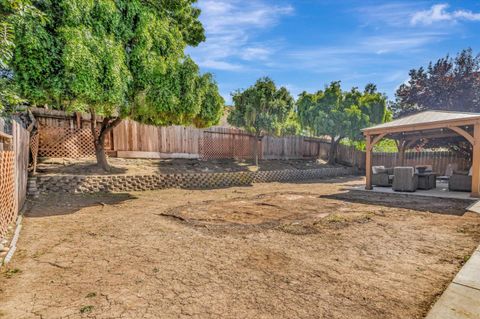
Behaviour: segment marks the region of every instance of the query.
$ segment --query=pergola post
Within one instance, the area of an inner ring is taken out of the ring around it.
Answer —
[[[371,142],[372,144],[372,139],[370,135],[366,135],[366,163],[365,167],[366,171],[366,187],[364,187],[368,190],[372,190],[372,183],[371,179],[372,173],[372,147]]]
[[[473,147],[472,170],[472,184],[471,197],[480,197],[480,123],[477,122],[474,126],[474,134],[472,146]]]

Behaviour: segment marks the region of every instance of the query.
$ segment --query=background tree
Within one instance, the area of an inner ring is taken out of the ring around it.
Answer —
[[[430,62],[426,69],[422,68],[410,70],[408,83],[402,84],[396,92],[396,101],[391,107],[395,117],[399,117],[431,109],[451,111],[470,112],[480,112],[480,55],[474,55],[470,48],[462,51],[454,58],[447,56],[434,63]],[[426,142],[422,140],[411,146],[423,148],[447,148],[468,158],[472,157],[472,148],[470,143],[453,138],[433,139]]]
[[[292,110],[287,118],[287,119],[281,128],[281,132],[280,134],[284,136],[298,135],[301,131],[301,126],[299,121],[298,114],[295,110]]]
[[[269,134],[280,135],[287,121],[292,115],[294,108],[294,100],[286,88],[281,86],[278,90],[273,81],[267,77],[260,79],[251,87],[243,91],[236,91],[232,96],[234,107],[228,117],[228,123],[235,126],[244,128],[248,132],[254,135],[256,138],[253,149],[253,157],[258,167],[258,150],[257,141],[260,140],[263,134]]]
[[[21,93],[34,105],[48,105],[70,111],[91,113],[92,119],[101,114],[104,118],[101,126],[97,131],[96,120],[91,120],[98,165],[105,169],[109,169],[104,150],[105,136],[126,117],[146,123],[160,125],[187,125],[193,123],[200,125],[211,125],[220,117],[223,106],[223,101],[210,75],[199,75],[197,65],[183,53],[187,46],[196,46],[205,39],[203,27],[198,19],[201,10],[193,6],[196,0],[160,0],[156,1],[134,0],[78,0],[32,1],[32,5],[43,13],[47,19],[42,20],[32,16],[16,16],[12,21],[15,27],[15,49],[11,65]]]
[[[16,107],[25,101],[19,97],[17,93],[17,88],[12,80],[13,75],[10,67],[10,63],[13,56],[13,51],[15,47],[14,38],[14,30],[11,22],[12,16],[33,16],[39,19],[43,19],[43,15],[25,0],[3,0],[0,4],[0,111],[13,112]]]
[[[311,94],[304,92],[300,95],[297,101],[297,106],[300,122],[303,128],[311,134],[315,136],[329,136],[331,141],[328,163],[335,164],[338,144],[343,140],[347,138],[351,141],[355,141],[363,139],[360,130],[371,125],[382,123],[390,117],[386,107],[386,96],[377,92],[376,87],[372,84],[368,84],[363,93],[354,88],[347,92],[342,91],[341,86],[339,81],[333,82],[322,91]]]
[[[395,117],[399,117],[430,109],[454,111],[475,112],[480,112],[480,55],[474,56],[471,49],[467,49],[460,52],[454,59],[448,56],[440,59],[435,63],[430,62],[427,68],[412,69],[409,73],[409,79],[407,83],[401,85],[396,92],[396,101],[391,108]]]

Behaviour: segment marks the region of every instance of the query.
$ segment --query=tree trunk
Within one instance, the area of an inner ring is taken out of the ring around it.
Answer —
[[[103,143],[100,142],[98,138],[95,141],[95,153],[97,162],[97,166],[101,168],[105,171],[110,172],[111,168],[109,164],[105,153],[105,149]]]
[[[255,135],[253,149],[253,153],[254,165],[258,167],[258,137],[256,136]]]
[[[336,139],[333,137],[331,137],[331,141],[329,153],[328,164],[333,165],[335,165],[336,161],[336,155],[338,140],[334,140]]]
[[[91,109],[90,111],[91,117],[91,129],[94,140],[95,153],[97,162],[97,166],[105,171],[110,172],[111,168],[108,162],[105,152],[105,139],[109,132],[121,122],[121,117],[105,117],[102,122],[99,132],[97,132],[96,127],[97,126],[96,119],[96,115],[95,110]]]

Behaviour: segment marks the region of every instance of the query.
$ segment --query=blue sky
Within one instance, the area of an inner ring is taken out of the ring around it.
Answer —
[[[373,82],[393,100],[396,88],[408,78],[408,71],[449,54],[454,55],[463,48],[471,47],[475,53],[480,53],[480,1],[409,1],[286,0],[199,0],[197,4],[202,10],[201,19],[206,30],[207,41],[186,51],[200,66],[202,71],[213,73],[227,102],[231,103],[230,92],[249,87],[261,76],[269,76],[279,85],[286,86],[295,97],[304,90],[314,92],[334,80],[341,80],[344,90],[354,86],[363,88],[366,83]]]

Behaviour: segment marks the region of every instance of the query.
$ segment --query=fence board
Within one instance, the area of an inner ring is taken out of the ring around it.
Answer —
[[[15,179],[16,183],[15,188],[15,193],[16,201],[15,208],[17,212],[22,209],[26,199],[27,183],[28,175],[29,153],[29,148],[30,136],[29,132],[25,129],[18,123],[14,121],[12,125],[13,145],[13,150],[15,154]]]

